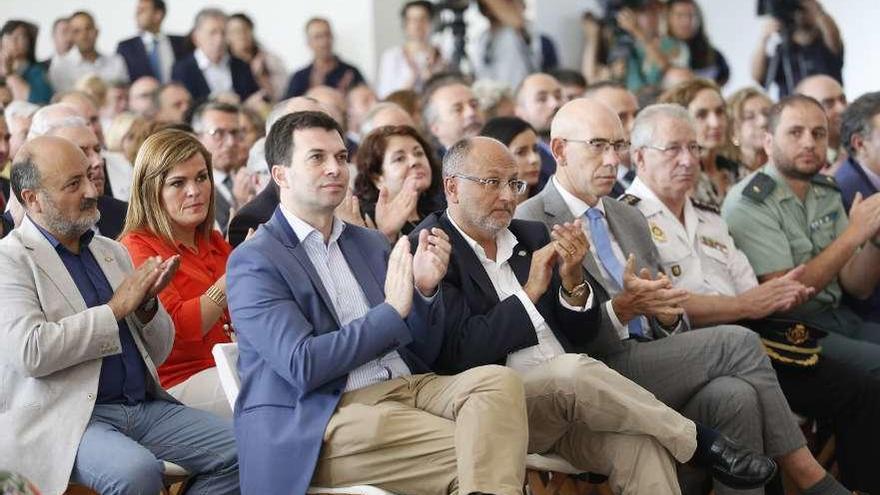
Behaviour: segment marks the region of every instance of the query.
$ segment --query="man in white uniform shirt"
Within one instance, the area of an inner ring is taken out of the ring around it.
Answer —
[[[96,41],[99,33],[93,17],[90,13],[83,11],[77,11],[70,17],[69,24],[74,44],[73,48],[64,55],[54,60],[49,69],[49,79],[56,92],[70,91],[80,79],[89,74],[95,74],[107,83],[128,81],[128,75],[122,58],[115,54],[103,55],[96,50]]]

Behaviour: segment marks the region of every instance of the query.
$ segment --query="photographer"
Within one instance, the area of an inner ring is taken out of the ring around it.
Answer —
[[[531,73],[548,71],[558,66],[558,54],[553,42],[548,37],[534,31],[525,18],[525,4],[523,0],[478,0],[479,11],[489,22],[489,28],[479,36],[477,44],[478,52],[473,60],[476,79],[489,79],[506,83],[511,89],[516,88],[525,77]]]
[[[605,13],[604,19],[598,20],[591,13],[584,14],[583,23],[585,43],[581,69],[588,81],[616,80],[625,83],[630,91],[637,93],[645,86],[659,85],[666,70],[670,67],[688,67],[690,58],[687,44],[670,37],[660,35],[660,12],[663,6],[656,0],[607,0],[602,2]]]
[[[844,48],[838,27],[817,0],[770,0],[762,4],[773,17],[766,22],[762,35],[752,57],[752,78],[767,88],[774,83],[779,86],[780,98],[792,93],[795,86],[802,79],[813,74],[825,74],[842,83],[842,72]],[[775,47],[772,57],[768,56],[768,43],[777,32],[784,40]]]

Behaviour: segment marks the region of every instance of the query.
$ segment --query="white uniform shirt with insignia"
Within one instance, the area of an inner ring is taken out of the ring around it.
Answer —
[[[658,249],[664,269],[674,286],[699,294],[733,296],[759,285],[756,276],[745,254],[737,249],[729,233],[727,225],[718,213],[695,207],[690,200],[686,202],[684,208],[684,225],[638,177],[625,192],[641,199],[636,205],[648,221],[653,240]]]

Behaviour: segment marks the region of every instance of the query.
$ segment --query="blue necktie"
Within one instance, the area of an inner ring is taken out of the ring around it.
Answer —
[[[617,284],[619,289],[623,289],[623,267],[613,252],[610,235],[604,221],[602,212],[595,208],[589,208],[585,214],[589,222],[591,240],[595,246],[600,261],[604,268]],[[636,317],[631,320],[628,325],[629,333],[635,336],[643,337],[644,333],[642,327],[640,317]]]
[[[150,50],[148,54],[150,64],[156,79],[163,83],[163,77],[159,51],[158,40],[154,37],[150,45]]]

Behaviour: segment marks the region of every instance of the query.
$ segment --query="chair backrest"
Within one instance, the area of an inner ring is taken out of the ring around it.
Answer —
[[[240,379],[237,371],[238,349],[237,343],[226,343],[222,344],[216,344],[212,349],[212,353],[214,357],[219,377],[220,383],[230,405],[230,408],[234,410],[236,401],[240,388]]]

